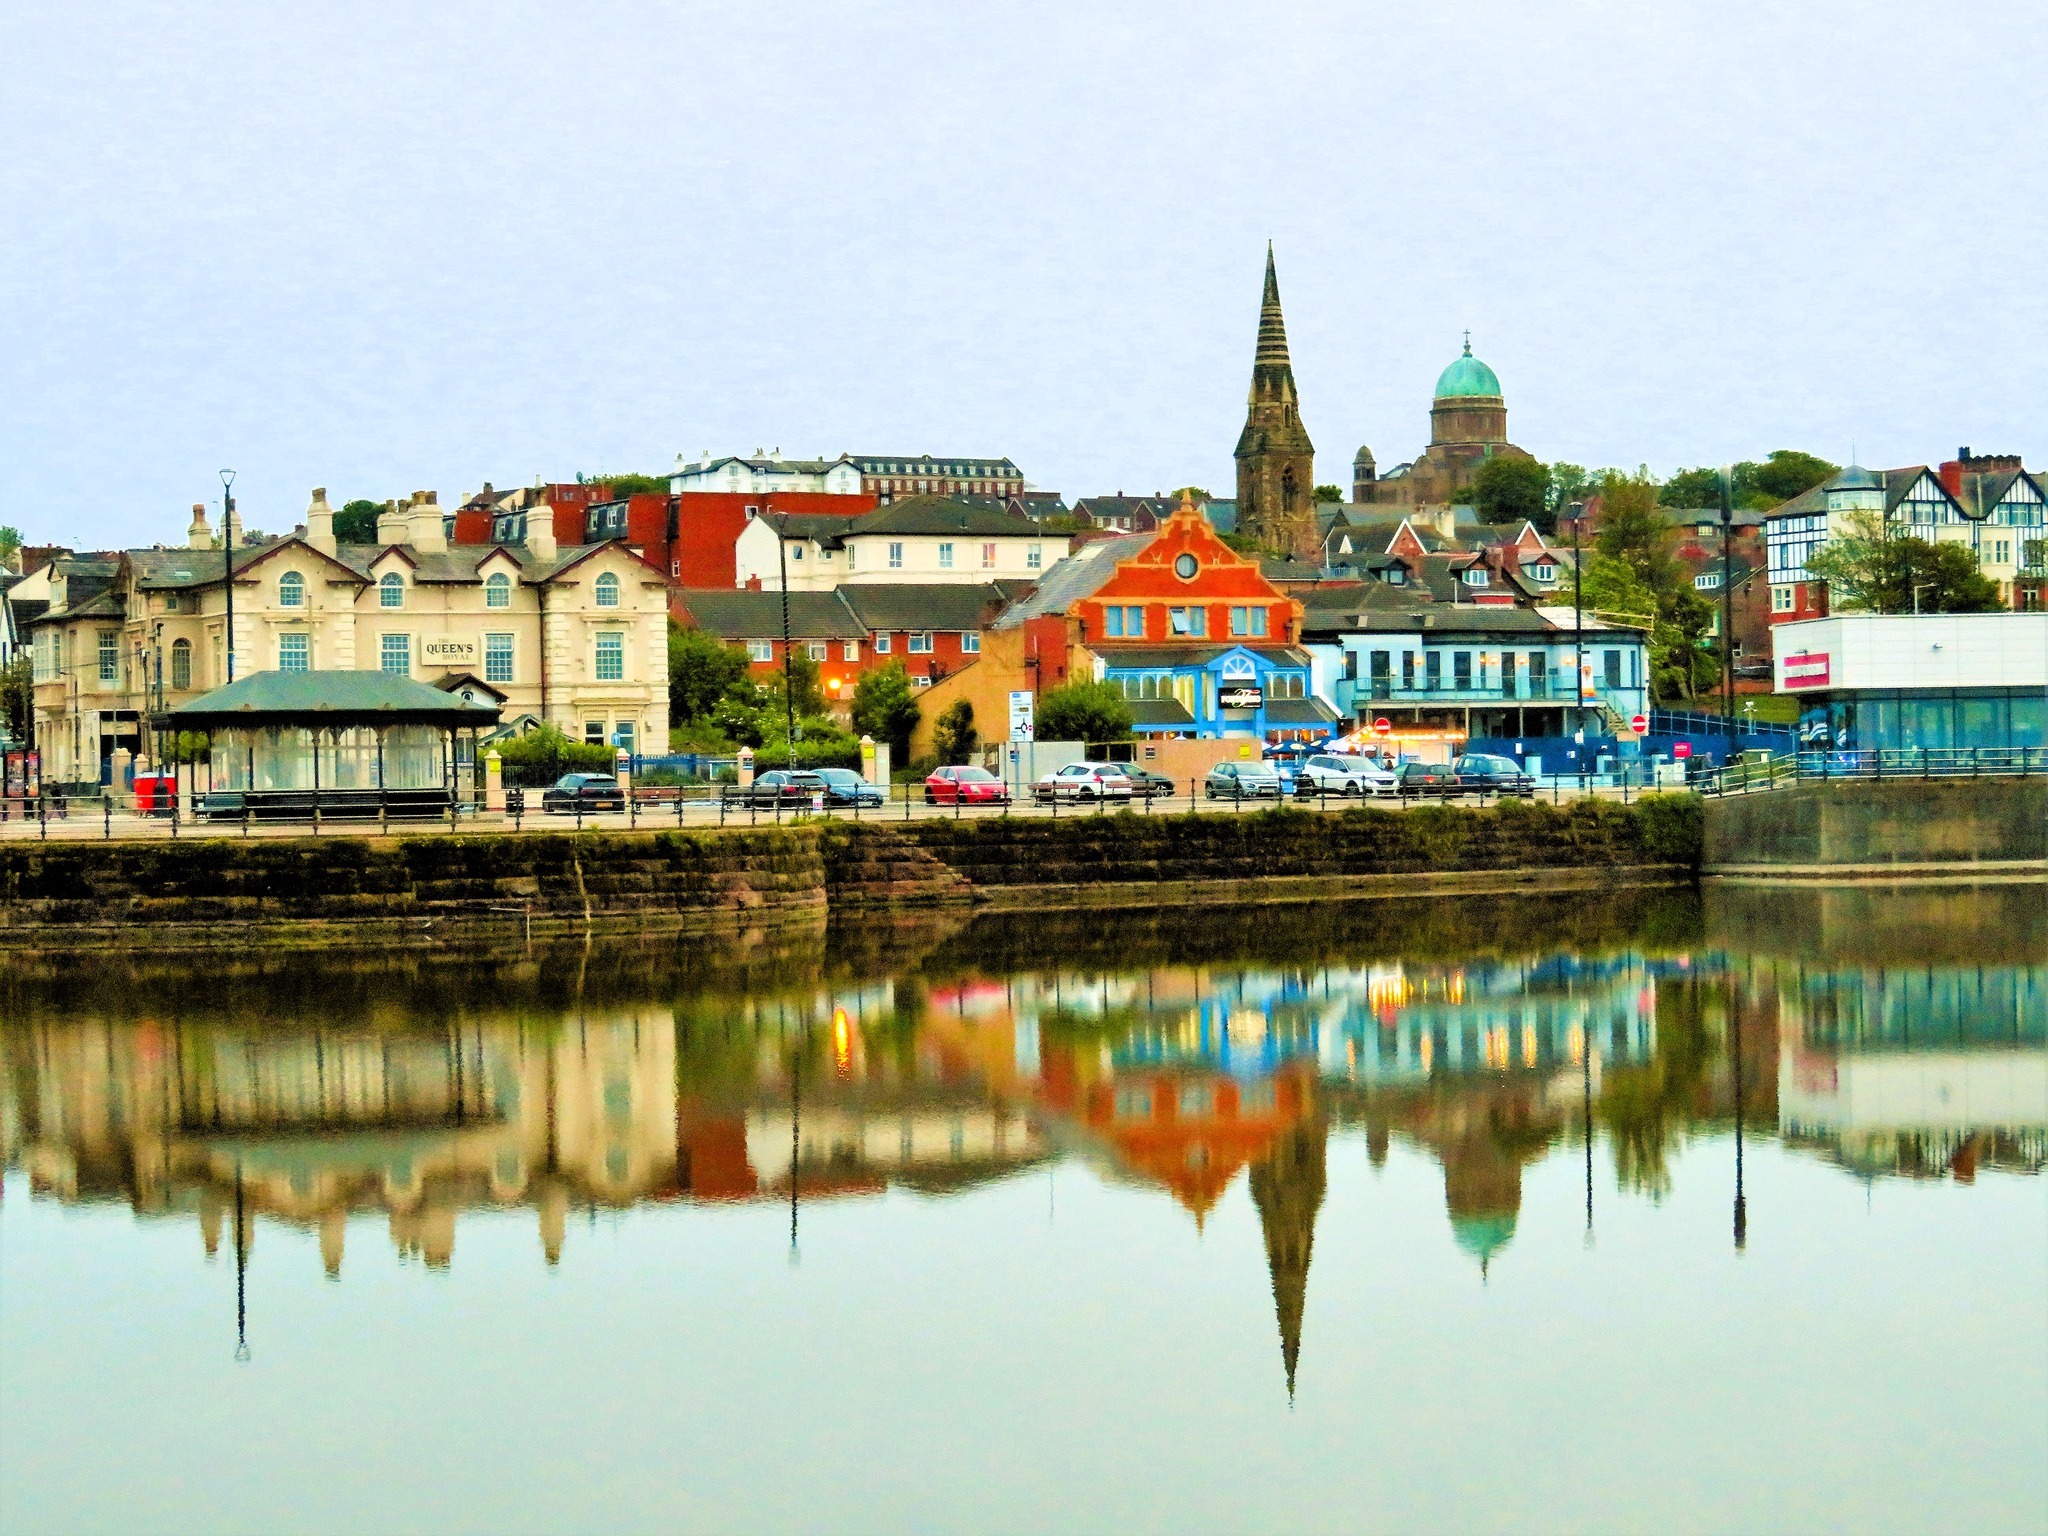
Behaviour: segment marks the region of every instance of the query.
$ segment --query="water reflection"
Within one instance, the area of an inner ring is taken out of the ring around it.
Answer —
[[[266,1223],[312,1231],[327,1276],[340,1279],[352,1222],[379,1216],[399,1257],[437,1271],[453,1265],[465,1212],[528,1210],[542,1261],[563,1260],[572,1212],[660,1204],[788,1204],[794,1246],[805,1202],[951,1197],[1059,1158],[1173,1201],[1199,1229],[1243,1174],[1261,1231],[1287,1390],[1295,1389],[1312,1256],[1334,1136],[1358,1135],[1374,1168],[1397,1140],[1439,1164],[1448,1231],[1482,1284],[1513,1250],[1529,1167],[1557,1153],[1583,1160],[1588,1241],[1595,1223],[1595,1141],[1621,1198],[1663,1200],[1680,1143],[1733,1130],[1733,1244],[1748,1242],[1744,1141],[1767,1136],[1866,1178],[2040,1172],[2048,1146],[2048,977],[2019,893],[1966,933],[1969,952],[1887,963],[1866,952],[1867,911],[1829,918],[1808,895],[1732,897],[1718,914],[1601,906],[1575,914],[1573,943],[1544,942],[1542,912],[1497,899],[1463,905],[1465,930],[1446,926],[1449,903],[1320,914],[1313,944],[1282,928],[1265,957],[1240,923],[1029,919],[839,941],[763,940],[716,963],[587,951],[445,962],[438,972],[254,973],[197,980],[149,969],[83,993],[20,974],[0,993],[12,1024],[0,1036],[0,1137],[38,1200],[126,1203],[141,1219],[189,1222],[209,1259],[227,1234],[238,1266],[250,1263]]]

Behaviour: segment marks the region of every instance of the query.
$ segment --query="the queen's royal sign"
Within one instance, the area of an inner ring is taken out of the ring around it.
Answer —
[[[479,658],[478,644],[474,641],[440,638],[425,640],[422,645],[422,660],[427,665],[444,667],[475,666]]]

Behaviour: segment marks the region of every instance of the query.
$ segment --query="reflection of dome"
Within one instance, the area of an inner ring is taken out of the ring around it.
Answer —
[[[1472,397],[1500,398],[1502,394],[1500,383],[1492,369],[1472,355],[1468,335],[1462,356],[1445,369],[1437,382],[1434,398],[1438,400]]]
[[[1460,1247],[1480,1262],[1483,1272],[1492,1255],[1508,1243],[1516,1231],[1517,1215],[1513,1212],[1479,1216],[1452,1216],[1452,1226],[1455,1239]]]

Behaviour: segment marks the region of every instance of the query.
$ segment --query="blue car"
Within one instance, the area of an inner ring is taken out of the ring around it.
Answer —
[[[824,780],[826,785],[826,805],[834,806],[880,807],[886,803],[886,793],[878,786],[867,781],[854,771],[842,768],[827,768],[814,771],[817,777]]]

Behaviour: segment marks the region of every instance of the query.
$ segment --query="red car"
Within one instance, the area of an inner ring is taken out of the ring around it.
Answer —
[[[925,799],[927,804],[1007,804],[1011,798],[1005,783],[985,769],[974,766],[941,766],[925,779]]]

